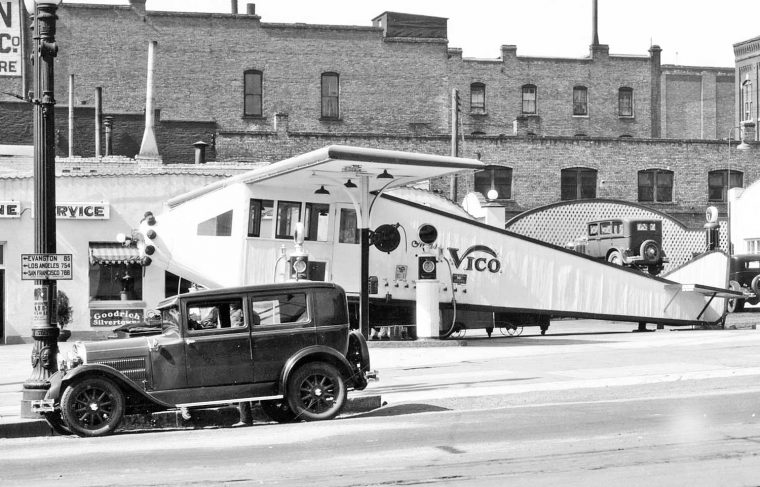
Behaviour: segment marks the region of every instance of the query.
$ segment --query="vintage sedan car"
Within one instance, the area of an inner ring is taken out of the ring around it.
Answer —
[[[739,298],[729,300],[727,308],[729,312],[738,312],[743,310],[745,303],[755,305],[760,302],[760,254],[740,254],[731,256],[730,262],[729,286],[732,290],[739,291],[743,291],[746,297],[743,299]]]
[[[651,220],[618,218],[608,219],[588,222],[586,235],[570,243],[565,247],[614,264],[632,267],[647,271],[655,276],[661,272],[665,263],[669,262],[662,247],[662,222],[658,220]]]
[[[100,436],[112,433],[126,414],[146,413],[175,408],[190,408],[259,400],[265,413],[278,422],[331,419],[341,412],[350,389],[360,390],[366,388],[370,362],[366,341],[359,332],[349,330],[349,316],[345,293],[339,286],[329,283],[301,282],[219,289],[182,294],[159,303],[163,330],[161,334],[96,342],[77,342],[62,368],[51,377],[51,385],[44,400],[32,402],[32,408],[43,415],[55,430],[85,436]]]

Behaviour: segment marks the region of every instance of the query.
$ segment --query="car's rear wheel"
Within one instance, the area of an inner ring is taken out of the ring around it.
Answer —
[[[623,260],[622,256],[620,252],[616,250],[613,250],[608,256],[607,261],[610,263],[617,265],[623,265]]]
[[[331,364],[320,362],[312,362],[306,364],[295,371],[288,382],[288,403],[296,418],[308,421],[323,420],[331,419],[338,415],[345,405],[347,393],[345,383],[339,371]]]
[[[261,401],[260,404],[263,412],[272,420],[279,423],[287,423],[295,421],[295,414],[288,404],[287,400],[281,399],[276,400],[271,400]]]
[[[66,425],[71,431],[79,436],[87,437],[102,436],[110,434],[115,430],[123,418],[125,401],[122,391],[112,380],[104,377],[87,377],[76,382],[66,388],[61,398],[61,410],[63,419]]]
[[[661,265],[649,265],[647,269],[649,274],[652,275],[658,275],[662,272],[663,268]]]

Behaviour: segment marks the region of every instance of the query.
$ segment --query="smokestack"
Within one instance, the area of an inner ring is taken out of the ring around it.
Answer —
[[[70,74],[69,79],[68,118],[68,123],[69,125],[68,129],[69,141],[68,140],[69,148],[69,158],[72,158],[74,155],[74,110],[73,106],[74,102],[74,97],[73,93],[74,89],[74,74]]]
[[[231,13],[234,14],[238,14],[238,1],[236,0],[231,0]]]
[[[101,120],[102,114],[102,87],[96,87],[95,115],[95,157],[97,158],[101,157],[101,138],[102,124]]]
[[[154,90],[154,74],[155,52],[157,41],[152,41],[149,45],[148,62],[146,100],[145,117],[145,129],[139,154],[140,157],[151,158],[160,158],[154,130],[155,116],[153,104]]]
[[[593,0],[593,8],[592,31],[592,46],[599,46],[598,29],[598,0]]]

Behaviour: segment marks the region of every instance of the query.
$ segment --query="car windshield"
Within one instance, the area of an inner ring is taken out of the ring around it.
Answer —
[[[170,306],[172,307],[165,308],[161,310],[162,332],[165,334],[179,334],[179,310],[177,306]]]

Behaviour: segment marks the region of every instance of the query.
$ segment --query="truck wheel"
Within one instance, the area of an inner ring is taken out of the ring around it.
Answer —
[[[308,421],[325,420],[331,419],[338,415],[345,405],[347,393],[343,378],[338,370],[331,364],[320,362],[310,362],[295,371],[288,381],[287,394],[288,403],[296,418]]]
[[[118,386],[110,379],[103,377],[87,377],[67,387],[62,395],[61,404],[62,417],[69,429],[78,436],[87,437],[104,436],[112,433],[122,420],[124,412],[124,395]]]
[[[617,265],[623,265],[623,260],[622,256],[619,251],[615,250],[608,255],[607,261],[610,263]]]
[[[287,423],[294,422],[295,419],[295,415],[289,406],[286,400],[279,399],[281,400],[269,400],[261,401],[260,404],[263,412],[272,420],[279,423]]]
[[[744,300],[739,298],[730,298],[727,303],[727,307],[726,309],[728,313],[741,312],[744,306]],[[740,284],[736,281],[730,281],[729,288],[734,291],[741,291],[742,289]]]

